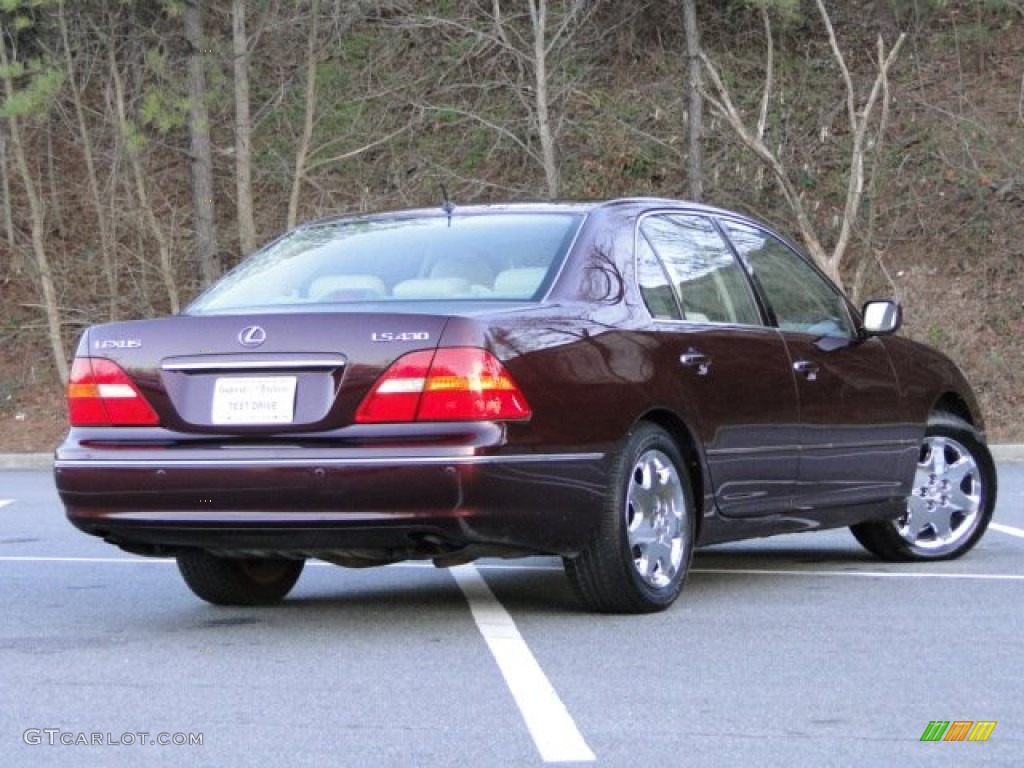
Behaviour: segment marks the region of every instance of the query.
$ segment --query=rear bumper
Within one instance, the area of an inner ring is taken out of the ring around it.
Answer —
[[[179,548],[196,547],[232,554],[265,554],[379,561],[451,555],[455,553],[506,554],[543,553],[573,555],[583,547],[592,533],[607,477],[606,455],[602,453],[516,454],[482,455],[458,448],[446,453],[433,449],[429,455],[409,455],[407,450],[344,456],[326,449],[252,450],[252,456],[227,458],[218,450],[187,451],[188,457],[173,456],[177,451],[78,450],[61,447],[54,464],[56,484],[70,521],[81,530],[141,554],[171,554]]]

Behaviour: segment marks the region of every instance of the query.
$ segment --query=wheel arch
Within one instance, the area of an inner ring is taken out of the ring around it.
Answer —
[[[981,428],[980,417],[976,415],[971,407],[965,399],[955,392],[947,391],[939,397],[933,406],[932,413],[940,412],[949,414],[960,418],[972,426]]]

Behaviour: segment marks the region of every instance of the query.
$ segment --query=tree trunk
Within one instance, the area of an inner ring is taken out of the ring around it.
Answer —
[[[13,215],[13,209],[7,155],[6,137],[4,131],[0,128],[0,190],[3,202],[3,217],[7,243],[12,252],[11,267],[12,271],[21,271],[24,267],[19,253],[14,250],[15,242]]]
[[[703,198],[703,157],[701,140],[703,117],[703,99],[701,85],[700,41],[695,0],[683,0],[683,16],[685,35],[688,78],[688,101],[687,120],[688,156],[687,160],[689,195],[693,201],[700,202]]]
[[[253,207],[252,186],[251,141],[252,125],[249,98],[249,54],[245,23],[246,0],[232,0],[233,61],[234,65],[236,192],[237,196],[237,215],[240,250],[244,256],[256,248],[256,238]]]
[[[216,234],[213,195],[213,164],[209,120],[206,100],[207,94],[203,57],[211,54],[204,41],[202,19],[204,0],[186,0],[184,7],[185,36],[189,46],[188,77],[190,153],[196,253],[198,264],[198,274],[201,287],[209,286],[221,273]]]
[[[60,313],[54,279],[44,242],[45,211],[35,181],[31,175],[24,146],[21,141],[20,129],[17,115],[10,114],[7,118],[15,164],[23,183],[26,199],[29,209],[32,250],[47,323],[48,335],[54,361],[60,381],[65,385],[68,380],[68,363],[61,332]],[[8,104],[12,103],[15,95],[7,53],[5,36],[0,33],[0,63],[5,97]]]
[[[113,248],[106,214],[100,192],[95,163],[92,141],[87,125],[81,93],[77,85],[74,65],[75,59],[69,40],[64,0],[58,0],[58,23],[66,61],[66,67],[76,118],[83,157],[86,167],[86,179],[90,201],[99,231],[101,259],[108,292],[108,319],[117,320],[118,294],[118,282],[113,260]]]
[[[547,52],[547,37],[546,28],[547,0],[530,0],[530,13],[533,32],[533,58],[535,81],[535,104],[538,132],[541,145],[542,157],[547,187],[548,199],[558,198],[560,181],[555,149],[555,143],[550,121],[548,97]]]
[[[313,132],[316,108],[317,37],[319,10],[319,0],[312,0],[310,14],[310,26],[307,44],[305,101],[303,128],[296,151],[295,166],[287,216],[287,228],[290,229],[296,225],[302,185],[306,170],[306,165]]]

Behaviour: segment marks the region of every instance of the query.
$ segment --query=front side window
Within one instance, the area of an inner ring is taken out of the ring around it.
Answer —
[[[853,328],[845,302],[838,290],[784,243],[761,229],[731,221],[724,221],[723,224],[735,248],[750,264],[782,330],[825,336],[849,337],[853,335]]]
[[[697,322],[760,325],[761,319],[749,283],[733,253],[709,220],[700,215],[652,215],[643,219],[640,225],[640,232],[663,266],[675,291],[675,295],[682,307],[683,319]],[[641,246],[639,254],[642,278],[644,252]],[[658,315],[652,306],[652,314]]]
[[[187,308],[190,315],[268,308],[275,310],[293,307],[309,310],[382,302],[485,300],[535,300],[542,295],[558,270],[583,220],[579,213],[512,213],[370,219],[321,224],[297,229],[242,262]]]

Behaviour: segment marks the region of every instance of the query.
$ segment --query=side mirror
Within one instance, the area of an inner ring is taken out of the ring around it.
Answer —
[[[879,336],[892,334],[898,330],[902,323],[902,310],[900,304],[894,300],[872,300],[864,304],[862,330],[867,336]]]

